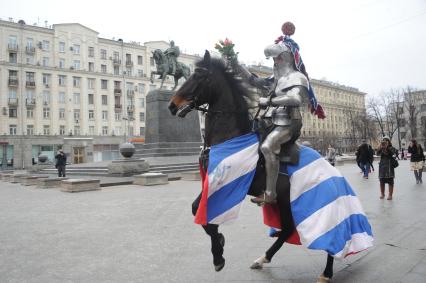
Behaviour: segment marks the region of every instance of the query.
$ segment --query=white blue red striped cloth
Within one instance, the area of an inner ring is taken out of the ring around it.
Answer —
[[[350,185],[337,169],[331,165],[314,150],[308,147],[301,146],[300,161],[297,166],[288,166],[287,171],[289,175],[291,187],[290,191],[291,207],[296,229],[299,235],[301,243],[310,249],[324,250],[336,258],[341,258],[364,250],[372,246],[373,239],[371,227],[359,201]]]
[[[212,146],[210,150],[207,175],[203,176],[203,186],[202,195],[195,219],[195,223],[204,225],[208,223],[215,224],[222,224],[231,220],[235,220],[238,216],[241,205],[246,196],[255,173],[256,166],[258,159],[258,152],[259,142],[256,134],[252,133],[237,137],[220,144]]]

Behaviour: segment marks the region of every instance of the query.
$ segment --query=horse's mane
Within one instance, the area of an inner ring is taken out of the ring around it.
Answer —
[[[210,70],[219,72],[223,75],[231,90],[236,102],[237,102],[238,110],[242,112],[248,111],[248,102],[253,101],[253,97],[252,95],[242,81],[237,75],[228,68],[227,68],[225,63],[223,59],[219,58],[211,58],[209,67],[205,65],[206,63],[202,60],[196,63],[196,67],[202,67],[210,69]]]

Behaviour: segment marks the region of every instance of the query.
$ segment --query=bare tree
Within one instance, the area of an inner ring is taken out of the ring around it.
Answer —
[[[411,137],[412,138],[416,138],[417,136],[417,120],[421,109],[416,96],[412,93],[416,90],[409,86],[408,86],[403,90],[404,94],[404,100],[405,108],[408,114],[407,125],[410,131]]]

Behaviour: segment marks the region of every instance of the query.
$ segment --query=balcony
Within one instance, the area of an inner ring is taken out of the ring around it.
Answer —
[[[26,87],[29,88],[35,88],[35,81],[26,81]]]
[[[112,62],[113,60],[113,65],[118,66],[116,65],[121,65],[121,60],[119,59],[113,59]]]
[[[114,94],[121,95],[122,93],[122,92],[121,88],[114,88]]]
[[[122,104],[115,104],[115,107],[114,108],[116,112],[121,112],[122,110]]]
[[[126,67],[132,67],[133,65],[133,61],[129,60],[127,60],[126,63]]]
[[[28,98],[26,99],[26,103],[25,103],[27,108],[34,108],[36,104],[36,100],[33,98]]]
[[[135,108],[135,106],[133,105],[128,105],[127,107],[127,111],[130,112],[134,112]]]
[[[133,90],[127,90],[127,95],[130,96],[134,96],[135,91]]]
[[[13,107],[14,106],[18,106],[18,98],[8,98],[8,105]]]
[[[15,43],[9,43],[8,46],[8,50],[11,52],[17,52],[18,50],[18,45]]]
[[[35,47],[30,46],[26,46],[26,51],[25,49],[26,53],[27,54],[34,54],[35,52]]]
[[[9,77],[8,84],[10,86],[17,87],[19,82],[17,78],[11,77],[10,79]]]

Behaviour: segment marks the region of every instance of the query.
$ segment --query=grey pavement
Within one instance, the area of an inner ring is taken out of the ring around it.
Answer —
[[[109,187],[96,191],[77,193],[65,193],[55,189],[38,189],[0,181],[0,282],[301,282],[315,282],[325,265],[326,255],[322,252],[309,250],[299,246],[285,245],[262,270],[250,270],[248,266],[274,242],[267,235],[268,230],[262,223],[261,209],[246,200],[237,222],[220,228],[226,238],[225,254],[226,266],[221,272],[215,272],[212,263],[209,239],[198,225],[194,225],[191,213],[191,203],[200,191],[200,182],[176,181],[164,186],[142,187],[133,185]],[[416,185],[407,161],[401,161],[397,171],[394,200],[380,200],[377,173],[373,173],[368,180],[364,180],[354,163],[338,167],[347,178],[359,196],[372,225],[375,238],[375,246],[369,250],[335,263],[333,282],[426,282],[426,185]]]

